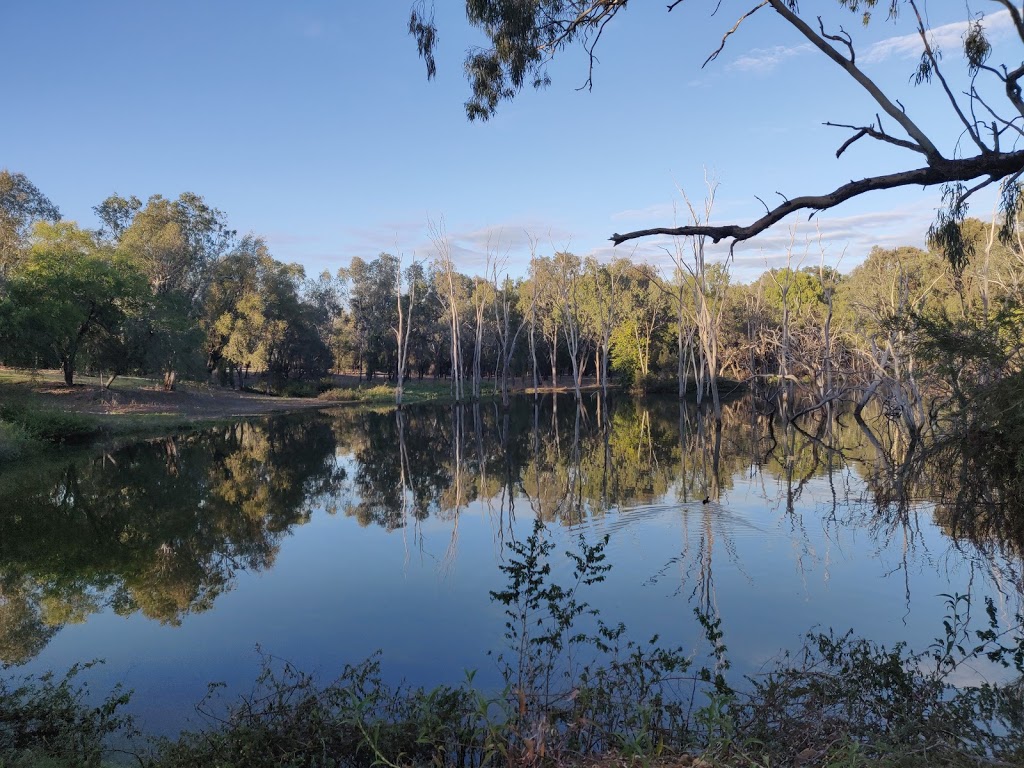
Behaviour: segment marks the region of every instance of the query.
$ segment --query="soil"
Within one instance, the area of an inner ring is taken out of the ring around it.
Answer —
[[[69,387],[65,385],[43,384],[33,388],[42,403],[52,407],[93,415],[134,415],[153,414],[174,415],[197,419],[255,415],[277,412],[327,407],[323,401],[307,398],[276,397],[216,388],[183,387],[170,392],[158,387],[106,390],[94,385],[79,384]]]

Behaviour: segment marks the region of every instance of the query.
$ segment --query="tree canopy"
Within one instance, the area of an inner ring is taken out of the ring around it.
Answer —
[[[976,191],[993,184],[1003,184],[1003,209],[1015,210],[1019,195],[1018,179],[1024,171],[1024,150],[1017,145],[1024,132],[1024,99],[1019,82],[1024,75],[1024,64],[991,62],[993,50],[985,14],[966,9],[962,45],[969,88],[958,93],[918,0],[839,0],[835,3],[799,3],[795,0],[748,0],[718,42],[710,44],[705,66],[715,60],[741,26],[755,14],[773,12],[778,21],[796,31],[870,97],[877,111],[858,124],[828,124],[850,132],[835,152],[838,157],[859,140],[867,138],[920,156],[892,172],[852,180],[826,193],[787,198],[750,224],[711,225],[697,220],[686,226],[656,227],[611,235],[614,244],[652,235],[702,236],[734,242],[750,239],[797,211],[820,212],[869,192],[900,187],[944,185],[945,211],[941,213],[931,234],[954,265],[963,261],[968,243],[955,236],[966,214],[966,200]],[[491,46],[469,51],[464,65],[472,92],[465,106],[469,120],[488,120],[503,101],[512,100],[527,84],[539,89],[549,84],[548,63],[568,48],[582,47],[591,61],[585,84],[591,86],[595,51],[607,26],[628,8],[626,0],[465,0],[468,23],[483,32]],[[949,152],[941,150],[934,126],[921,126],[896,98],[873,81],[857,61],[854,38],[841,24],[851,14],[866,25],[879,7],[893,20],[907,20],[921,40],[922,55],[909,76],[914,84],[941,88],[953,119],[961,126],[961,138]],[[434,53],[438,37],[432,6],[419,0],[411,12],[409,27],[431,78],[436,72]],[[1024,15],[1010,0],[993,0],[1009,18],[1015,43],[1024,43]],[[703,5],[714,14],[733,4],[676,0],[667,3],[667,13],[684,12],[683,6]]]

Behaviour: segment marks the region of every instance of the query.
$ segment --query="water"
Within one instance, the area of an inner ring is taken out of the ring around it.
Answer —
[[[499,681],[492,652],[503,649],[504,614],[488,593],[504,585],[499,567],[507,540],[525,538],[539,515],[561,547],[609,536],[610,578],[586,595],[608,622],[624,621],[632,637],[707,652],[693,609],[721,619],[735,674],[754,673],[813,628],[851,630],[879,642],[924,648],[940,633],[946,593],[992,596],[1004,617],[1019,609],[1021,548],[986,516],[983,525],[967,526],[945,483],[961,467],[946,453],[937,459],[909,444],[882,418],[862,428],[850,417],[801,423],[810,435],[774,422],[747,400],[728,405],[721,431],[694,410],[670,400],[632,401],[520,403],[506,415],[493,406],[410,408],[401,414],[350,409],[253,421],[185,437],[150,441],[109,452],[89,452],[0,473],[0,660],[16,666],[7,674],[62,670],[78,661],[105,659],[88,677],[96,691],[120,681],[135,691],[132,708],[148,732],[169,734],[200,722],[193,711],[209,682],[224,681],[229,693],[247,690],[265,653],[328,677],[379,650],[387,677],[425,685],[459,682],[470,668],[484,686]],[[558,559],[554,575],[567,579],[568,563]]]

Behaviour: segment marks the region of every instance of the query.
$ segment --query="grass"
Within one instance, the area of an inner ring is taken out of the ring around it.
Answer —
[[[320,394],[319,399],[331,404],[356,403],[394,405],[396,388],[389,384],[366,385],[358,384],[354,386],[336,387]],[[447,381],[421,380],[411,380],[404,386],[403,397],[403,404],[407,405],[430,402],[440,403],[452,401],[451,383]],[[491,388],[487,388],[482,395],[488,398],[495,396]]]
[[[0,373],[0,461],[7,462],[34,457],[56,446],[81,445],[103,439],[133,436],[142,437],[189,430],[223,421],[225,417],[198,417],[175,413],[112,413],[99,415],[77,412],[68,407],[63,407],[36,391],[36,385],[26,376],[3,369]],[[125,381],[121,386],[127,390],[138,387],[140,382],[150,384],[147,380]]]

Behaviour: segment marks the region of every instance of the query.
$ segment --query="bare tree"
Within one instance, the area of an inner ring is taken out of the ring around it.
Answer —
[[[412,318],[415,301],[416,282],[415,277],[407,272],[408,295],[407,307],[403,307],[403,299],[402,256],[399,252],[396,265],[396,284],[397,325],[392,329],[395,334],[397,346],[397,364],[396,405],[401,409],[404,390],[404,384],[408,354],[409,340],[412,328]],[[413,267],[418,263],[413,260]]]
[[[461,342],[461,320],[459,312],[458,292],[456,286],[456,271],[451,252],[451,244],[444,227],[443,218],[439,223],[429,222],[429,234],[435,249],[435,268],[441,284],[437,294],[449,321],[451,347],[452,389],[453,397],[456,403],[463,402],[464,397]]]
[[[674,259],[678,268],[690,274],[693,296],[692,315],[699,342],[701,362],[700,370],[694,370],[697,381],[697,401],[701,402],[705,389],[710,393],[716,420],[721,420],[721,405],[718,384],[720,373],[720,333],[725,297],[719,294],[722,287],[713,284],[709,277],[709,271],[705,253],[706,235],[696,234],[688,239],[692,261],[686,257],[682,244],[677,240]],[[714,203],[717,183],[706,178],[707,193],[703,208],[699,210],[687,195],[683,194],[691,219],[696,224],[709,222]],[[728,262],[725,263],[725,275],[728,275]]]

